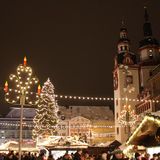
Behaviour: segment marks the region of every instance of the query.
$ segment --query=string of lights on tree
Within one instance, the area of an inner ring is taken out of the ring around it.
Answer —
[[[33,120],[34,126],[32,134],[33,134],[33,138],[37,138],[40,136],[44,136],[49,135],[47,136],[52,136],[56,134],[56,129],[55,129],[58,123],[59,118],[58,115],[59,107],[56,100],[55,99],[54,87],[49,78],[48,79],[44,84],[42,88],[41,93],[39,98],[39,102],[36,110],[36,114]]]

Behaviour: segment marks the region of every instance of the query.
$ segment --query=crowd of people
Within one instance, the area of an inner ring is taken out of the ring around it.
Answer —
[[[141,153],[135,152],[131,158],[130,156],[130,158],[125,155],[122,150],[118,149],[115,149],[112,153],[104,152],[100,154],[96,154],[98,155],[91,154],[87,151],[85,150],[84,152],[82,149],[78,149],[76,153],[72,154],[68,154],[68,152],[67,152],[62,156],[57,159],[58,160],[160,160],[160,153],[155,154],[151,155],[150,155],[147,153]],[[55,156],[50,154],[47,158],[44,152],[36,153],[35,153],[26,152],[22,154],[21,159],[22,160],[55,160],[54,157]],[[9,151],[9,153],[0,153],[0,160],[18,160],[19,158],[19,154],[13,151]]]

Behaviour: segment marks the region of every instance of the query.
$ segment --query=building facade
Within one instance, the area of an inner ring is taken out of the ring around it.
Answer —
[[[57,130],[58,136],[76,136],[81,138],[81,140],[86,142],[92,145],[94,143],[95,145],[95,142],[100,143],[104,143],[107,141],[106,140],[110,141],[115,138],[113,133],[114,131],[114,120],[113,111],[108,108],[110,107],[104,106],[66,106],[68,107],[60,106],[60,118],[59,122],[57,126]],[[20,109],[18,108],[12,108],[12,109],[5,118],[0,118],[0,142],[3,143],[9,140],[14,140],[18,141],[19,139],[19,129]],[[34,115],[35,117],[35,108],[24,108],[23,130],[23,140],[30,140],[32,139],[33,119]],[[102,139],[98,141],[94,141],[94,137],[92,133],[96,125],[96,128],[105,128],[100,125],[99,121],[103,121],[103,124],[107,124],[112,122],[112,129],[110,129],[103,131],[100,129],[95,133],[98,134],[104,134],[104,132],[108,135],[112,134],[112,139],[108,137],[108,139],[103,139]]]
[[[140,102],[135,106],[135,110],[137,115],[142,115],[142,119],[144,115],[145,116],[146,113],[155,112],[160,110],[160,65],[158,65],[150,72],[150,76],[143,90],[138,96]],[[150,101],[151,100],[153,101]]]
[[[127,31],[126,27],[122,26],[120,30],[120,38],[118,42],[117,49],[118,47],[118,52],[115,57],[115,64],[113,73],[114,87],[114,95],[115,123],[115,128],[116,140],[123,142],[128,138],[128,133],[126,130],[125,126],[121,126],[119,123],[119,118],[123,109],[125,105],[131,105],[131,106],[133,110],[136,103],[136,101],[130,101],[129,103],[128,99],[132,99],[138,95],[139,91],[139,68],[137,64],[136,55],[132,52],[130,50],[130,40],[129,40]]]
[[[152,81],[157,81],[156,85],[159,84],[158,81],[160,79],[156,78],[150,77],[151,72],[160,62],[160,48],[158,40],[153,37],[152,32],[151,24],[149,21],[149,16],[146,7],[144,16],[145,20],[143,27],[144,38],[139,42],[138,54],[136,54],[130,51],[130,40],[129,40],[126,27],[123,24],[120,30],[120,36],[117,47],[118,49],[117,53],[115,57],[115,66],[113,71],[114,93],[115,122],[115,129],[116,139],[122,143],[126,141],[130,134],[126,133],[126,127],[119,124],[119,117],[126,106],[130,105],[131,109],[136,110],[137,114],[146,112],[146,110],[151,111],[155,108],[149,101],[143,102],[137,102],[137,96],[141,95],[141,94],[145,95],[145,99],[149,99],[154,98],[149,93],[147,85],[151,86],[153,93],[153,85]],[[156,92],[159,92],[158,88],[155,88]]]

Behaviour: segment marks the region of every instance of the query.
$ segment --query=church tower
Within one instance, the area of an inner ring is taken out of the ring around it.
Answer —
[[[122,26],[120,30],[120,34],[119,39],[117,46],[117,53],[115,56],[115,63],[113,73],[114,94],[114,100],[115,120],[115,130],[116,140],[120,141],[122,143],[126,141],[130,133],[129,132],[125,126],[121,126],[119,123],[119,117],[120,117],[125,105],[130,105],[133,110],[136,102],[137,101],[133,101],[134,98],[135,100],[139,92],[139,76],[138,67],[136,59],[136,55],[132,52],[130,50],[130,41],[128,37],[128,35],[127,28],[126,28],[123,23]]]
[[[141,83],[140,85],[142,89],[145,87],[146,82],[149,77],[150,71],[151,70],[157,65],[160,64],[160,47],[159,43],[157,39],[153,37],[152,31],[152,27],[150,22],[149,21],[149,15],[146,7],[143,9],[145,10],[144,19],[145,21],[143,25],[143,33],[144,37],[139,43],[139,52],[138,50],[139,56],[139,64],[141,69],[140,70],[140,79]]]

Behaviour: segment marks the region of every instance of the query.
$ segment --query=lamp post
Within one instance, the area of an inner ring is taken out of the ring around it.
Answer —
[[[32,68],[28,66],[27,65],[27,59],[28,58],[24,57],[24,62],[17,67],[17,74],[11,74],[9,77],[10,81],[14,82],[14,84],[13,88],[9,88],[8,86],[8,82],[5,83],[4,92],[5,90],[5,99],[8,103],[18,105],[20,105],[20,119],[19,138],[19,160],[21,160],[22,150],[22,143],[23,135],[22,137],[23,125],[23,108],[25,105],[28,106],[36,105],[38,103],[39,93],[40,88],[38,88],[38,93],[35,93],[35,97],[34,94],[34,93],[30,91],[33,85],[38,83],[38,79],[37,78],[32,76]],[[34,99],[32,98],[34,97]]]

